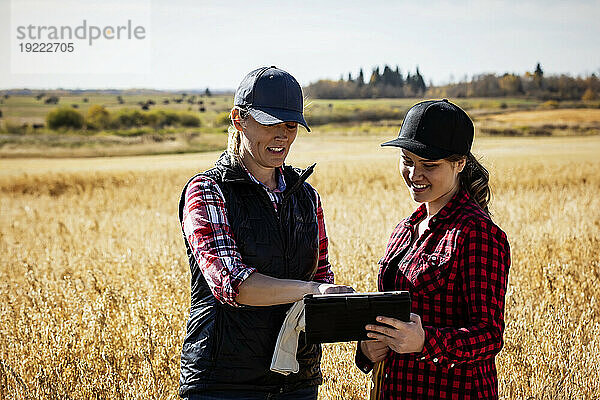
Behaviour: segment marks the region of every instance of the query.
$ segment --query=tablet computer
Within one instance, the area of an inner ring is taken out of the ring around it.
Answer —
[[[369,340],[365,326],[369,324],[376,324],[376,316],[383,316],[395,318],[406,322],[410,322],[411,302],[409,291],[390,291],[388,292],[360,293],[351,293],[324,295],[317,295],[309,294],[304,296],[306,330],[305,331],[307,343],[311,344],[363,340]]]

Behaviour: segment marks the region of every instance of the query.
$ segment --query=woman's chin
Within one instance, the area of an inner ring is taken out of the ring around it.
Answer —
[[[284,164],[287,154],[282,154],[284,155],[272,155],[265,160],[268,165],[273,168],[277,168],[282,166]]]
[[[409,190],[412,198],[415,202],[423,203],[428,201],[428,198],[426,194],[422,192],[416,192],[412,190]]]

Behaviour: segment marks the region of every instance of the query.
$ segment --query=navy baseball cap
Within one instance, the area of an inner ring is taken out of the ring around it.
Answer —
[[[248,108],[250,115],[259,123],[265,125],[272,125],[284,122],[296,122],[302,125],[310,132],[309,128],[303,116],[303,97],[300,85],[292,75],[274,66],[257,68],[250,72],[242,81],[236,91],[234,99],[234,106]]]
[[[393,140],[381,144],[381,146],[393,146],[403,148],[421,157],[432,160],[438,160],[455,154],[466,155],[470,152],[474,135],[474,124],[464,110],[444,98],[443,100],[431,100],[418,103],[409,109],[403,121],[398,137]]]

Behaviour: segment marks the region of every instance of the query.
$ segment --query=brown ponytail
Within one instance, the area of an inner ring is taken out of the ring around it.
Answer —
[[[459,173],[458,177],[462,188],[466,189],[471,197],[476,201],[481,208],[483,210],[489,215],[488,205],[491,199],[491,191],[489,185],[489,173],[485,167],[477,160],[473,154],[469,152],[466,158],[466,163],[463,171]],[[454,155],[445,159],[451,162],[456,162],[466,157],[462,155]]]

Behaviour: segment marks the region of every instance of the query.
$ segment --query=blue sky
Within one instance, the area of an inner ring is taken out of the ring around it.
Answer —
[[[87,73],[85,68],[78,73],[44,73],[44,62],[35,63],[40,72],[24,74],[4,60],[0,65],[0,88],[126,88],[191,89],[209,87],[215,89],[234,88],[249,70],[262,65],[275,65],[290,71],[303,85],[321,78],[337,79],[342,74],[357,73],[361,66],[368,77],[374,65],[398,65],[403,72],[419,67],[426,80],[438,84],[485,72],[508,72],[521,73],[533,69],[539,60],[546,73],[589,74],[600,70],[600,1],[426,1],[286,1],[248,1],[136,0],[118,2],[111,10],[117,19],[137,15],[136,7],[140,7],[150,16],[147,24],[149,52],[140,73],[119,73],[129,65],[135,70],[140,56],[106,54],[107,68],[103,73]],[[67,0],[44,0],[44,6],[52,5],[54,12],[43,11],[50,25],[58,15],[73,21],[94,18],[96,8],[109,3],[95,0],[79,1],[90,9],[73,11]],[[0,59],[9,60],[16,47],[11,41],[16,33],[11,23],[11,2],[26,0],[0,0]]]

